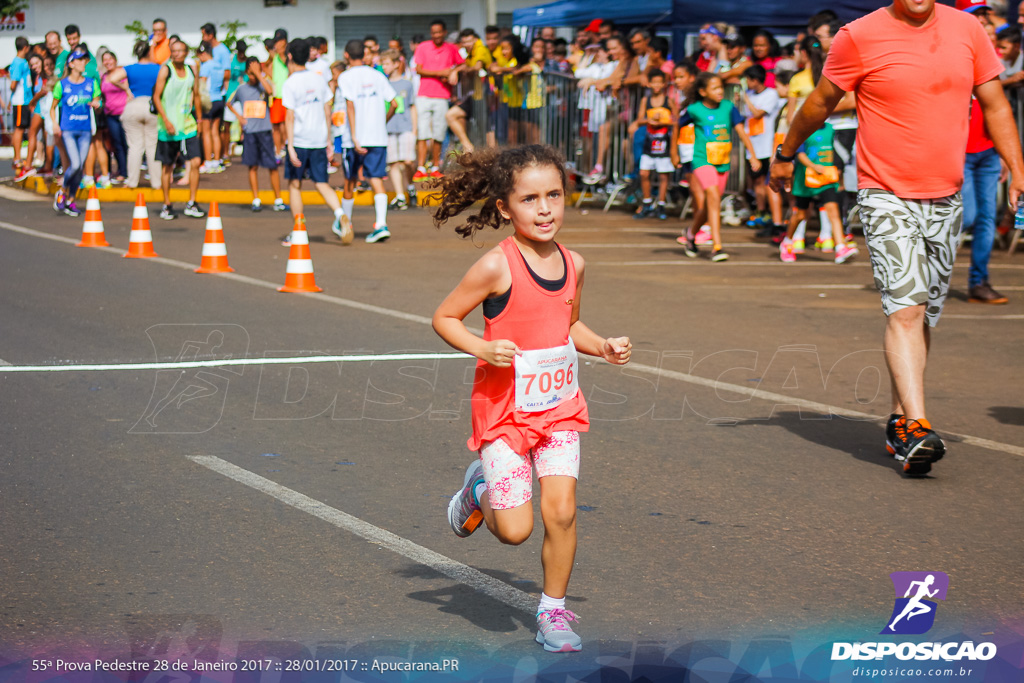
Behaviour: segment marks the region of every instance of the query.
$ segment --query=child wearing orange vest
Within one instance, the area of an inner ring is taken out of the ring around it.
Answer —
[[[579,472],[579,433],[589,429],[588,408],[578,388],[578,351],[621,366],[630,359],[631,343],[627,337],[601,338],[578,319],[585,261],[554,241],[563,221],[567,183],[564,158],[550,146],[533,145],[500,151],[486,150],[463,155],[457,160],[461,169],[436,182],[443,195],[433,221],[439,226],[484,199],[483,206],[455,231],[465,238],[486,227],[498,229],[510,221],[515,232],[477,261],[434,313],[433,328],[449,344],[478,358],[472,398],[473,433],[467,446],[480,454],[467,469],[462,486],[449,503],[447,519],[459,537],[467,537],[483,522],[500,542],[516,546],[527,540],[533,530],[532,470],[535,466],[540,485],[541,515],[545,530],[542,553],[544,573],[543,592],[537,612],[538,640],[549,652],[581,651],[582,641],[569,625],[577,616],[565,609],[565,597],[576,551],[576,485]],[[482,339],[465,328],[463,318],[482,304],[486,327]]]

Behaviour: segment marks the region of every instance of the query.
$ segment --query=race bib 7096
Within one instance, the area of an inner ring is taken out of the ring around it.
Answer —
[[[547,349],[527,350],[515,358],[516,409],[526,412],[538,412],[548,410],[575,396],[578,390],[578,355],[571,338],[565,346]]]

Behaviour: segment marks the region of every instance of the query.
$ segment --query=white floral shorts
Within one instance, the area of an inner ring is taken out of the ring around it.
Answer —
[[[479,450],[491,508],[497,510],[512,509],[532,500],[532,469],[536,467],[538,479],[547,476],[569,476],[578,479],[580,464],[580,444],[579,433],[575,431],[558,431],[539,443],[525,455],[516,454],[501,438],[488,443]]]

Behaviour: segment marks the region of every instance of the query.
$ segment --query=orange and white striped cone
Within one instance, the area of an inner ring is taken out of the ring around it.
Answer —
[[[195,273],[229,273],[235,270],[229,266],[222,228],[222,224],[218,204],[215,200],[210,205],[207,221],[205,238],[202,251],[202,257],[200,267],[195,269]]]
[[[147,209],[143,193],[137,194],[137,199],[133,213],[133,217],[129,248],[124,257],[129,258],[149,258],[158,256],[153,249],[152,236],[150,228]]]
[[[290,250],[286,273],[286,281],[284,286],[277,290],[281,292],[300,293],[312,293],[324,291],[316,285],[315,280],[304,216],[300,213],[296,218],[290,241]]]
[[[82,240],[75,246],[82,247],[103,247],[110,246],[105,237],[104,228],[101,215],[100,205],[95,186],[89,190],[83,227]]]

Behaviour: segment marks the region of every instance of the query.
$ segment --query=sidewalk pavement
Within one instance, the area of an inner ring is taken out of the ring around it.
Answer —
[[[216,201],[221,204],[251,204],[252,194],[249,188],[248,168],[235,161],[221,173],[200,175],[197,201],[202,204]],[[126,187],[113,187],[109,189],[96,189],[100,202],[135,202],[138,194],[142,192],[147,203],[163,203],[162,190],[149,188],[148,184],[135,189]],[[33,176],[17,184],[28,190],[41,194],[54,194],[59,187],[59,180]],[[263,204],[269,206],[274,200],[267,171],[259,168],[258,180],[260,191],[259,195]],[[324,201],[310,180],[303,182],[302,200],[305,205],[324,205]],[[184,203],[189,199],[188,187],[173,184],[170,192],[172,203]],[[373,206],[373,191],[358,192],[354,193],[356,205]],[[344,179],[343,173],[339,172],[328,176],[328,183],[340,192]],[[281,193],[285,203],[289,202],[287,182],[284,177],[283,167],[279,167],[281,174]],[[433,192],[417,191],[419,202],[422,206]],[[395,196],[390,181],[385,178],[385,188],[390,200]],[[82,188],[76,197],[84,199],[88,196],[88,190]]]

